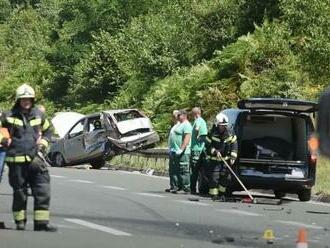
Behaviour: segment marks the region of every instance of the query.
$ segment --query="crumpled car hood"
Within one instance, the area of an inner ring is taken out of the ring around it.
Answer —
[[[135,118],[137,119],[123,121],[116,123],[118,129],[121,134],[125,134],[131,131],[147,128],[152,129],[152,125],[149,119],[147,118]]]
[[[60,138],[63,138],[66,134],[73,126],[75,124],[81,119],[86,116],[84,115],[79,113],[73,112],[62,112],[57,114],[56,114],[54,118],[51,121],[57,134],[58,134]]]

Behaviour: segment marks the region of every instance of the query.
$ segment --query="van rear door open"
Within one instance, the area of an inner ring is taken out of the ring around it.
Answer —
[[[253,99],[242,100],[238,102],[238,108],[242,109],[257,110],[271,110],[291,112],[300,113],[315,113],[318,109],[318,104],[314,102],[298,100],[287,99],[267,98],[251,98]]]

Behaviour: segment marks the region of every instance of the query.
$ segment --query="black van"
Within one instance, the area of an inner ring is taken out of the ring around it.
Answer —
[[[308,201],[311,197],[311,188],[315,185],[316,162],[316,156],[310,152],[308,145],[308,141],[314,130],[313,121],[318,105],[313,102],[285,99],[256,98],[252,99],[244,100],[239,101],[237,109],[227,109],[221,112],[228,116],[229,120],[229,129],[236,134],[238,138],[239,150],[238,159],[233,167],[247,188],[252,189],[262,189],[273,190],[276,197],[279,198],[284,197],[286,193],[293,193],[298,194],[300,201]],[[240,186],[234,179],[229,191],[241,190]]]

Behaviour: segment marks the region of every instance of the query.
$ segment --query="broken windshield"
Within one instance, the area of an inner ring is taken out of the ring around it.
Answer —
[[[114,116],[118,123],[119,122],[131,120],[138,118],[144,118],[144,116],[139,112],[135,110],[131,110],[131,111],[115,113]]]

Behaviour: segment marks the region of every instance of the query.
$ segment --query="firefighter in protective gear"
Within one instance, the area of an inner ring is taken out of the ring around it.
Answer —
[[[224,160],[230,164],[233,165],[237,157],[237,139],[236,135],[230,133],[228,129],[228,118],[225,114],[221,113],[216,116],[215,122],[206,140],[205,146],[206,150],[207,166],[207,175],[209,182],[209,193],[213,198],[217,198],[219,196],[224,196],[229,185],[231,180],[231,175],[224,165],[223,160]]]
[[[50,124],[43,113],[38,108],[34,107],[35,96],[35,92],[32,87],[25,84],[16,89],[16,101],[12,110],[2,115],[0,125],[8,129],[11,139],[0,136],[1,144],[7,148],[7,155],[6,159],[9,169],[9,182],[13,190],[13,203],[12,208],[17,230],[25,230],[25,227],[27,219],[26,215],[27,201],[27,190],[28,184],[31,188],[33,197],[34,197],[34,231],[56,231],[57,228],[49,224],[50,183],[50,177],[43,159],[41,159],[40,153],[46,151],[51,135],[51,131]]]

